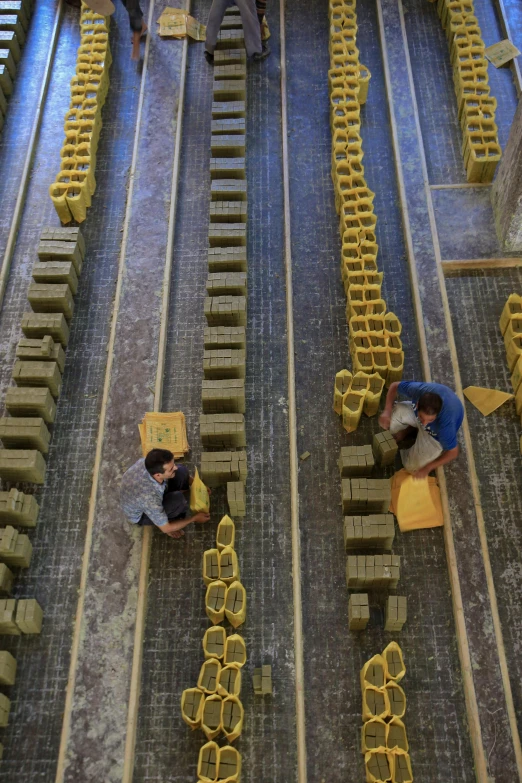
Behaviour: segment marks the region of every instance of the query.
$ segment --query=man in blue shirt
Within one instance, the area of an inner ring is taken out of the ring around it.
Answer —
[[[385,429],[389,429],[399,446],[404,467],[417,478],[425,478],[431,471],[456,459],[459,453],[457,434],[464,418],[464,408],[462,403],[454,392],[442,384],[405,381],[392,383],[389,387],[384,410],[379,419],[379,424]],[[399,394],[407,398],[407,402],[395,402]]]
[[[200,513],[187,517],[189,505],[184,493],[188,492],[193,481],[186,466],[175,464],[173,455],[170,451],[162,449],[152,449],[145,458],[139,460],[123,475],[120,491],[121,506],[129,522],[142,526],[156,525],[161,531],[174,538],[178,538],[184,535],[183,528],[192,523],[209,521],[210,515],[206,513]]]

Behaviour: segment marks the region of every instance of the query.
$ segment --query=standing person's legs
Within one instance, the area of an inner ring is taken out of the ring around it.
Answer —
[[[139,0],[122,0],[122,2],[128,12],[130,27],[133,33],[132,42],[132,52],[131,56],[133,60],[138,60],[140,52],[140,42],[141,36],[146,32],[147,27],[143,19],[143,12],[142,12]]]
[[[236,4],[239,8],[243,27],[246,51],[249,58],[255,54],[261,54],[262,48],[260,25],[258,19],[256,9],[255,0],[236,0]]]
[[[213,0],[208,19],[206,28],[205,51],[212,55],[214,54],[220,27],[224,17],[225,12],[228,6],[232,5],[234,1],[228,0]]]

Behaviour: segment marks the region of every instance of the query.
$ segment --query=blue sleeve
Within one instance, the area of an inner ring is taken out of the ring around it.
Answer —
[[[411,400],[415,401],[419,399],[422,394],[428,391],[427,386],[428,385],[421,382],[407,381],[400,381],[398,388],[398,393],[407,397]]]

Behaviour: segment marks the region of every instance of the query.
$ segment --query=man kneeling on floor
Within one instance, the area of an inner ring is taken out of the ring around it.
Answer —
[[[199,513],[188,517],[189,505],[186,496],[189,492],[193,479],[185,465],[176,465],[173,455],[170,451],[162,449],[152,449],[145,458],[139,459],[122,477],[120,493],[121,506],[129,522],[142,526],[156,525],[161,531],[174,538],[179,538],[184,535],[183,529],[192,523],[208,522],[211,516],[207,513]]]
[[[459,453],[457,434],[463,420],[464,408],[462,403],[454,392],[442,384],[403,381],[392,383],[388,391],[384,410],[379,419],[379,423],[383,429],[389,430],[397,442],[405,469],[419,479],[427,477],[431,471],[456,459]],[[399,394],[409,399],[407,401],[395,402]]]

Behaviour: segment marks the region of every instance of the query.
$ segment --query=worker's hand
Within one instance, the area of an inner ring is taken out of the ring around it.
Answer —
[[[211,494],[211,489],[208,487],[206,487],[209,497]]]
[[[391,418],[391,412],[384,410],[380,416],[378,421],[381,428],[385,430],[389,430],[390,426]]]
[[[200,512],[193,517],[193,522],[198,523],[204,523],[209,521],[210,519],[210,513]]]
[[[174,538],[174,539],[178,539],[184,536],[184,532],[183,530],[179,530],[177,531],[173,531],[169,533],[167,533],[168,536]]]
[[[426,466],[414,472],[412,475],[415,480],[421,480],[427,478],[429,474],[430,470],[429,466]]]

